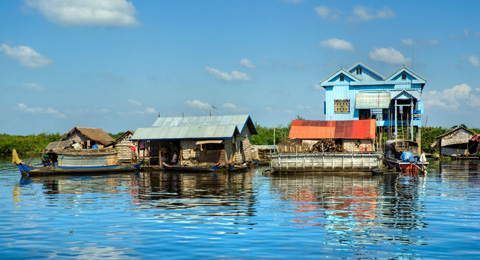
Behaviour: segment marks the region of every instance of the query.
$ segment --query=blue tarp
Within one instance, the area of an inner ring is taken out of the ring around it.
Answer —
[[[400,159],[404,162],[414,162],[414,158],[412,152],[406,151],[408,152],[402,152],[401,157],[400,155]]]

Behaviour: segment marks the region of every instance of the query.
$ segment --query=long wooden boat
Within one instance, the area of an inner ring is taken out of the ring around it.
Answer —
[[[12,163],[17,165],[20,171],[23,176],[61,175],[99,174],[100,173],[126,172],[139,170],[142,162],[135,164],[124,164],[112,159],[111,155],[115,153],[111,150],[93,149],[85,150],[75,151],[66,151],[60,154],[57,154],[58,158],[54,162],[50,160],[44,160],[42,165],[28,165],[19,159],[17,152],[13,149],[12,156]]]
[[[385,147],[384,162],[388,168],[392,168],[398,171],[407,172],[413,172],[417,171],[426,172],[429,163],[427,161],[424,154],[418,154],[419,146],[417,142],[409,140],[402,140],[389,140],[385,143]]]
[[[285,173],[304,172],[367,172],[371,173],[373,169],[378,169],[381,165],[381,161],[382,155],[374,152],[367,152],[363,153],[318,153],[276,154],[271,154],[271,164],[272,172],[278,173],[287,172]]]
[[[164,169],[167,171],[187,172],[213,172],[218,168],[219,164],[220,163],[218,163],[212,167],[192,166],[185,166],[169,165],[165,163],[163,163]]]

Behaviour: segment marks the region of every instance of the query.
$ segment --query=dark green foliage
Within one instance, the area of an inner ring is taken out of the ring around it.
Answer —
[[[275,132],[273,127],[270,127],[272,128],[262,126],[257,123],[255,124],[258,134],[252,136],[252,144],[255,145],[273,145],[274,143],[274,131],[275,133],[275,144],[277,144],[281,141],[286,139],[288,137],[289,131],[290,128],[288,127],[279,126],[275,127]]]
[[[435,140],[436,137],[445,133],[449,130],[448,129],[440,127],[425,127],[421,129],[422,138],[421,136],[421,147],[423,152],[435,154],[439,154],[439,144],[432,148],[431,145]]]
[[[124,132],[120,132],[116,134],[108,133],[112,138],[116,140],[122,136],[122,135],[126,133]]]
[[[11,153],[13,149],[16,149],[18,153],[23,154],[21,153],[40,151],[46,147],[50,142],[58,141],[63,135],[57,132],[53,134],[51,133],[41,133],[37,135],[32,135],[24,136],[14,135],[0,134],[0,155],[7,155]]]

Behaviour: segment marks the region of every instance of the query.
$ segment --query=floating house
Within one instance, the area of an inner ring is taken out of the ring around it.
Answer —
[[[180,164],[185,165],[201,163],[232,163],[237,164],[249,161],[253,158],[251,140],[251,136],[258,133],[255,126],[249,115],[236,115],[234,116],[215,116],[193,117],[159,117],[150,128],[137,128],[130,140],[139,142],[143,147],[139,148],[141,153],[146,150],[145,157],[149,159],[150,165],[161,165],[163,161],[170,162],[176,153]]]
[[[127,131],[110,145],[111,146],[117,150],[118,156],[118,160],[124,162],[131,162],[133,161],[131,149],[132,146],[136,146],[136,151],[138,154],[137,158],[139,158],[139,160],[142,160],[142,153],[138,153],[138,148],[139,144],[130,140],[134,133],[135,132],[131,130]]]
[[[66,134],[61,138],[60,142],[69,145],[74,141],[81,144],[83,149],[89,149],[92,145],[96,144],[100,148],[108,146],[115,141],[110,135],[100,128],[76,127],[74,127],[71,131]]]
[[[432,143],[431,147],[434,147],[438,144],[440,147],[440,156],[447,156],[459,158],[478,158],[479,146],[479,140],[478,135],[469,130],[464,127],[457,127],[444,134],[436,137],[435,141]]]
[[[291,126],[289,137],[293,142],[295,148],[294,152],[311,152],[316,144],[323,140],[333,140],[336,145],[341,148],[340,151],[349,152],[370,152],[376,150],[374,145],[376,130],[376,121],[373,119],[365,119],[367,120],[343,121],[332,121],[310,120],[293,120]],[[317,147],[317,152],[326,151],[327,147]]]
[[[418,143],[420,139],[421,118],[423,113],[423,104],[421,100],[421,95],[427,80],[410,69],[404,66],[399,69],[389,76],[385,77],[366,66],[361,63],[358,63],[348,69],[341,68],[319,83],[325,89],[326,93],[324,107],[324,113],[327,120],[352,120],[375,119],[377,127],[383,130],[387,130],[388,139],[404,138],[414,140],[414,129],[417,129],[416,139]],[[401,131],[409,128],[409,132],[405,131]]]

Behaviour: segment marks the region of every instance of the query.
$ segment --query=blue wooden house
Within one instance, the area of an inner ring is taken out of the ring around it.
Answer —
[[[423,112],[423,104],[421,101],[421,94],[426,83],[426,79],[404,66],[399,69],[389,76],[385,77],[364,65],[359,62],[349,69],[345,69],[341,68],[330,76],[320,82],[320,84],[326,91],[324,107],[324,112],[327,120],[345,120],[376,119],[377,128],[382,129],[388,129],[389,139],[402,138],[414,140],[414,128],[417,128],[417,140],[420,136],[421,120]],[[400,131],[404,129],[409,129],[409,131]]]

